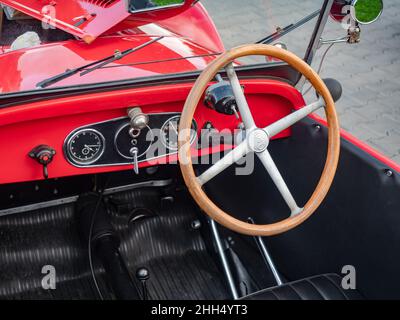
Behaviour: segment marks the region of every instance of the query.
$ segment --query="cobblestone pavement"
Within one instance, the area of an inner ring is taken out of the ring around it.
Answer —
[[[337,44],[329,51],[321,72],[321,76],[335,78],[341,82],[344,92],[342,98],[336,105],[342,127],[354,135],[391,158],[400,164],[400,0],[384,0],[384,11],[380,19],[376,23],[362,27],[362,34],[361,43],[356,45],[342,44]],[[202,0],[217,26],[227,48],[246,43],[251,43],[271,33],[278,26],[282,27],[296,21],[319,7],[322,2],[314,0],[229,0],[225,1],[207,0]],[[288,49],[299,55],[303,56],[314,25],[312,22],[278,41],[287,43]],[[330,39],[346,35],[341,25],[330,20],[326,28],[323,38]],[[324,46],[319,52],[313,63],[314,68],[318,68],[321,56],[325,50]]]

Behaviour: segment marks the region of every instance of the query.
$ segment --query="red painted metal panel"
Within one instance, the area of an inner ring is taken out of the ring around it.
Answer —
[[[7,77],[0,77],[0,93],[22,91],[35,89],[38,82],[61,73],[68,69],[72,69],[114,54],[115,50],[123,51],[143,44],[155,38],[142,34],[131,36],[102,36],[89,46],[80,41],[68,41],[61,43],[49,44],[27,49],[23,49],[6,53],[0,56],[0,69]],[[83,76],[77,74],[53,85],[55,87],[112,81],[158,75],[201,70],[214,60],[216,56],[210,56],[211,52],[187,40],[173,36],[167,37],[108,65],[104,69],[100,69]],[[197,58],[177,60],[183,57],[191,56],[198,56]]]
[[[28,0],[1,0],[2,3],[44,22],[51,26],[61,29],[82,39],[87,43],[93,42],[97,37],[129,17],[132,16],[135,26],[146,24],[169,18],[183,12],[191,7],[194,0],[188,0],[183,6],[166,10],[160,10],[149,12],[143,12],[132,15],[128,12],[126,0]]]
[[[209,50],[217,52],[224,52],[224,47],[223,42],[213,21],[200,1],[177,16],[161,19],[152,29],[156,31],[158,26],[159,26],[180,36],[186,38],[195,43]],[[138,19],[137,15],[132,15],[125,20],[106,32],[105,34],[121,33],[124,34],[139,34],[146,31],[147,34],[153,34],[151,25],[144,28],[138,28],[139,25],[143,25],[145,20],[147,23],[155,22],[154,17],[144,20],[145,19]]]
[[[1,2],[54,27],[61,29],[78,37],[83,39],[85,42],[90,43],[97,37],[106,31],[125,19],[130,15],[127,9],[125,0],[113,0],[109,1],[99,0],[70,0],[66,1],[58,0],[2,0]]]
[[[0,153],[2,157],[2,162],[0,168],[0,184],[43,179],[41,166],[28,156],[28,152],[37,145],[46,144],[55,148],[57,154],[49,167],[49,177],[51,178],[84,174],[107,172],[130,169],[130,166],[121,166],[90,168],[77,168],[68,163],[63,154],[63,143],[68,134],[78,127],[97,122],[125,116],[128,107],[140,105],[143,111],[148,113],[169,112],[180,112],[193,83],[180,84],[140,88],[98,93],[38,102],[0,110]],[[303,99],[299,92],[288,84],[274,80],[243,80],[251,109],[258,125],[265,126],[289,114],[293,108],[301,107],[304,103]],[[239,121],[234,117],[221,114],[206,108],[202,103],[198,106],[195,117],[200,129],[206,122],[211,120],[216,129],[236,129]],[[281,138],[290,135],[289,129],[273,138]],[[160,163],[176,160],[176,156],[168,159],[159,159]],[[146,167],[155,163],[142,163],[140,167]],[[217,150],[202,150],[203,155]]]

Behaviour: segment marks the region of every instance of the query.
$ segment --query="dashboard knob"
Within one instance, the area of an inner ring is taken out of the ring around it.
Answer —
[[[43,166],[43,175],[45,179],[48,179],[48,170],[47,166],[51,163],[56,152],[54,149],[49,146],[45,145],[39,145],[34,148],[30,151],[28,155],[33,159]]]
[[[134,108],[128,109],[128,117],[130,118],[130,122],[132,129],[136,130],[140,130],[144,128],[148,125],[149,120],[149,116],[147,114],[143,113],[141,108],[140,107],[136,107]]]

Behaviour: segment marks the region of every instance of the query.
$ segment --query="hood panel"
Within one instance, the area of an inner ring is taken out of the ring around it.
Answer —
[[[1,2],[13,8],[44,22],[54,28],[58,28],[71,34],[83,39],[86,43],[90,43],[100,35],[131,15],[127,10],[125,0],[70,0],[66,1],[60,0],[21,0],[17,1],[11,0],[2,0]]]
[[[13,51],[0,55],[0,70],[7,75],[0,78],[0,93],[16,92],[36,89],[36,83],[70,69],[75,68],[111,55],[117,50],[122,51],[141,45],[156,37],[145,35],[135,35],[133,36],[115,36],[99,37],[90,47],[81,41],[72,40],[61,43],[54,43],[31,48]],[[104,67],[83,76],[77,74],[54,84],[48,88],[104,82],[152,76],[163,74],[171,74],[198,70],[202,70],[217,57],[215,53],[197,45],[186,39],[174,36],[166,36],[160,40]]]

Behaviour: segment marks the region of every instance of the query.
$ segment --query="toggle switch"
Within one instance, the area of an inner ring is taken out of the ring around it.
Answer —
[[[49,146],[45,145],[40,145],[38,146],[37,146],[29,152],[29,156],[33,159],[37,161],[39,164],[43,166],[43,175],[45,179],[48,179],[48,165],[51,163],[56,152],[54,149]]]
[[[139,174],[138,159],[138,151],[139,151],[137,147],[133,147],[130,149],[130,153],[133,158],[133,164],[134,168],[133,168],[135,173],[138,174]]]

